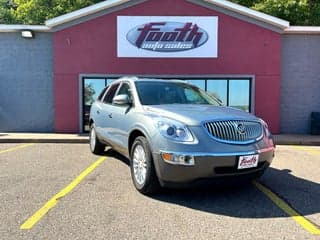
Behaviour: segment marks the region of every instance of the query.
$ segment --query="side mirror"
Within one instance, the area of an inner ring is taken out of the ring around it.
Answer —
[[[112,103],[116,105],[129,105],[130,103],[129,96],[126,94],[122,94],[115,96],[113,99]]]

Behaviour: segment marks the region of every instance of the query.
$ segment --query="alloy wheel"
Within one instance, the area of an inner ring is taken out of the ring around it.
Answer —
[[[147,167],[146,154],[144,149],[141,145],[137,145],[134,150],[133,155],[133,165],[134,177],[137,182],[139,185],[143,185],[145,183],[147,171]]]
[[[96,144],[96,134],[94,129],[92,126],[90,133],[90,146],[92,151],[94,151]]]

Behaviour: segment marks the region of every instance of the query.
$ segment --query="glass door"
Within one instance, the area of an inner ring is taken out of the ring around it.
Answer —
[[[92,103],[96,100],[103,89],[115,79],[103,78],[89,78],[86,77],[82,79],[83,83],[83,102],[82,110],[83,116],[82,115],[83,122],[83,131],[88,133],[89,129],[89,120],[90,110]]]
[[[252,78],[233,78],[228,78],[180,78],[206,91],[211,95],[218,99],[224,106],[228,106],[240,109],[247,112],[252,112],[252,94],[251,96],[252,88]],[[98,97],[101,92],[104,88],[117,78],[99,77],[85,77],[82,79],[83,83],[83,107],[82,111],[83,113],[82,120],[83,131],[85,132],[89,131],[89,121],[90,109],[92,104]]]

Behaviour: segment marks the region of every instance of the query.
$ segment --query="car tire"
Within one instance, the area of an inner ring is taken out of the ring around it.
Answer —
[[[95,126],[93,123],[90,127],[90,131],[89,138],[90,148],[91,152],[97,155],[101,155],[104,151],[105,149],[105,145],[102,143],[100,141],[97,136]]]
[[[152,156],[149,145],[145,137],[139,135],[135,140],[131,149],[131,163],[130,161],[131,174],[135,188],[141,193],[147,195],[157,192],[159,190],[160,186],[155,170]]]

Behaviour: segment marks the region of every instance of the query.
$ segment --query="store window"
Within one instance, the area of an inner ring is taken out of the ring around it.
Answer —
[[[228,106],[228,80],[216,79],[214,80],[207,80],[207,87],[206,91],[219,100],[224,106]]]
[[[207,79],[206,82],[206,91],[208,92],[221,101],[224,106],[228,106],[238,108],[247,112],[251,112],[251,79]]]
[[[206,90],[206,81],[204,80],[198,79],[194,80],[190,79],[185,80],[189,83],[194,85],[204,90]]]
[[[228,102],[228,106],[238,108],[247,112],[250,112],[250,81],[246,80],[229,80],[229,88],[228,95],[229,99]]]
[[[99,96],[102,90],[113,81],[116,79],[102,78],[91,78],[87,77],[89,78],[84,78],[82,79],[83,83],[83,112],[83,131],[85,132],[89,131],[89,121],[90,109],[92,104],[98,97],[102,97],[103,96]]]
[[[247,112],[251,112],[251,107],[252,95],[251,97],[252,79],[250,78],[205,78],[197,79],[193,78],[187,79],[185,78],[184,80],[206,91],[211,95],[218,99],[224,106],[228,106],[238,108]],[[83,131],[89,131],[89,117],[91,105],[99,96],[99,95],[103,89],[117,78],[88,78],[84,77],[83,80],[83,104]]]

